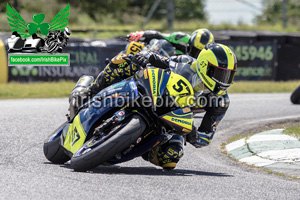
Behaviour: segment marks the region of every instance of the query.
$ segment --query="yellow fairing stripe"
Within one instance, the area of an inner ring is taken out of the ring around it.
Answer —
[[[171,112],[172,114],[179,117],[191,115],[193,113],[189,113],[180,115],[175,114],[172,110]]]
[[[163,94],[160,94],[160,88],[163,80],[163,77],[164,73],[161,73],[160,81],[158,89],[159,89],[158,91],[160,96]]]
[[[86,134],[81,124],[80,119],[80,115],[77,115],[74,120],[73,122],[69,127],[67,134],[65,138],[64,145],[63,144],[64,148],[65,148],[74,154],[83,144],[86,138]]]
[[[189,119],[177,117],[174,117],[166,115],[166,116],[163,117],[163,119],[168,121],[176,125],[189,130],[192,130],[193,120],[193,118]]]
[[[156,69],[147,69],[148,73],[150,89],[151,89],[151,93],[153,101],[153,105],[155,105],[157,102],[158,88],[158,84],[157,82],[158,78],[158,74],[159,68],[154,68]]]

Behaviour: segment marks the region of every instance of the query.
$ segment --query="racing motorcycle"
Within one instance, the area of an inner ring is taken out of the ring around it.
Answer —
[[[152,67],[148,67],[139,71],[135,75],[102,90],[91,99],[77,109],[74,117],[63,124],[49,136],[44,143],[44,154],[47,159],[53,163],[62,164],[70,160],[70,167],[76,171],[86,171],[96,167],[102,164],[115,164],[128,161],[137,157],[141,156],[156,146],[168,141],[174,134],[185,135],[192,131],[193,123],[193,113],[189,106],[194,103],[194,93],[193,88],[188,77],[181,76],[180,72],[175,73],[168,69],[163,69]],[[84,76],[78,81],[77,86],[86,81]]]

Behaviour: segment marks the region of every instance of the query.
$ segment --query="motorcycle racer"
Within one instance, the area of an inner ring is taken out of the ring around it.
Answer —
[[[192,84],[196,100],[196,104],[192,110],[203,109],[206,111],[200,126],[197,128],[193,125],[193,130],[186,136],[186,140],[196,148],[200,148],[209,145],[215,133],[217,126],[224,116],[228,108],[230,101],[226,90],[231,86],[236,71],[237,61],[235,55],[227,46],[220,44],[213,43],[205,46],[205,47],[200,53],[197,59],[185,55],[179,56],[174,56],[167,59],[157,55],[153,54],[148,58],[142,54],[138,54],[135,56],[140,63],[141,64],[147,63],[146,60],[153,66],[160,66],[169,67],[174,72],[183,76]],[[154,164],[167,169],[173,169],[183,155],[183,137],[178,135],[173,135],[173,137],[166,143],[159,146],[143,155],[144,159]]]
[[[183,54],[196,58],[205,45],[209,43],[213,43],[214,41],[214,37],[212,33],[208,30],[206,29],[197,29],[190,35],[187,34],[182,32],[176,32],[168,34],[164,34],[157,31],[151,30],[142,31],[138,31],[131,33],[127,36],[131,41],[138,41],[148,43],[153,39],[164,39],[171,43],[175,48],[176,50],[176,54],[180,55]]]
[[[224,116],[229,105],[229,98],[226,90],[232,83],[236,69],[236,58],[234,53],[226,46],[221,44],[212,43],[207,45],[200,53],[197,59],[187,55],[175,56],[167,58],[154,53],[146,55],[142,53],[137,53],[139,50],[131,54],[135,54],[131,60],[132,63],[128,64],[127,51],[131,50],[136,48],[129,48],[130,44],[126,49],[126,53],[122,52],[111,61],[104,71],[100,73],[96,81],[87,91],[94,93],[99,92],[99,87],[105,87],[121,80],[131,75],[122,69],[128,68],[133,74],[137,69],[133,62],[143,67],[150,63],[153,66],[165,69],[169,69],[178,74],[183,76],[190,82],[193,87],[195,96],[199,103],[194,106],[193,111],[202,110],[206,111],[201,124],[198,128],[194,126],[192,131],[186,136],[186,140],[196,148],[207,146],[211,141],[215,133],[218,124]],[[171,139],[165,143],[160,145],[143,155],[144,159],[154,164],[162,167],[166,169],[173,169],[183,155],[183,145],[184,141],[182,136],[174,135]],[[137,47],[136,43],[132,42],[132,47]],[[210,102],[205,104],[203,101]],[[114,65],[116,69],[112,70]],[[99,80],[103,80],[102,84]],[[126,65],[124,66],[125,61]]]

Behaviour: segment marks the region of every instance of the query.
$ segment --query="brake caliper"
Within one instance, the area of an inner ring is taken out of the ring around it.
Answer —
[[[115,112],[113,116],[110,118],[104,121],[100,126],[96,128],[93,135],[98,136],[104,136],[105,134],[104,130],[110,126],[114,124],[118,123],[125,119],[125,112],[126,111],[123,110]]]

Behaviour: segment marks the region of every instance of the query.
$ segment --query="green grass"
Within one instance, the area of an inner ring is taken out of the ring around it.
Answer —
[[[75,83],[71,81],[64,81],[60,82],[49,82],[43,83],[45,82],[31,83],[16,83],[0,84],[0,99],[9,99],[32,98],[53,98],[68,97],[70,93],[75,85]],[[300,83],[300,81],[275,82],[267,81],[259,81],[255,82],[251,81],[236,81],[229,89],[229,93],[269,93],[282,92],[291,93]]]
[[[70,94],[76,83],[72,82],[62,81],[64,82],[50,82],[46,83],[42,82],[34,83],[16,83],[0,84],[0,99],[12,99],[33,98],[51,98],[68,97]]]
[[[297,87],[300,85],[300,80],[296,81],[286,81],[282,82],[268,81],[235,81],[234,83],[228,90],[229,93],[283,93],[281,92],[291,93]]]
[[[238,140],[245,138],[247,139],[251,136],[255,134],[256,133],[249,133],[247,134],[242,134],[236,135],[231,138],[228,139],[225,144],[226,145]]]
[[[298,138],[300,141],[300,126],[291,126],[293,127],[286,128],[284,132],[285,134]]]

